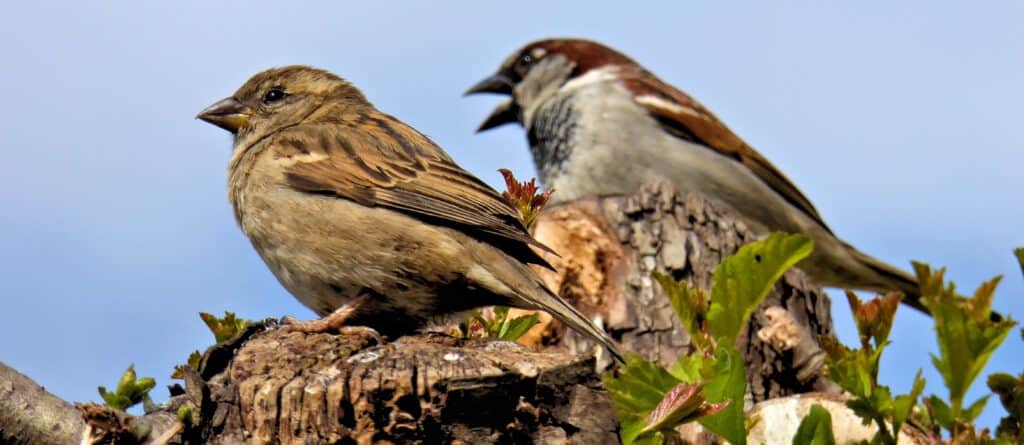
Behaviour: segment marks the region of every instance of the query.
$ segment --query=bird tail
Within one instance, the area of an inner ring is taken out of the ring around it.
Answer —
[[[540,298],[520,295],[523,299],[532,303],[539,309],[546,311],[556,319],[577,331],[591,338],[609,350],[616,360],[625,364],[624,358],[616,345],[603,330],[599,328],[578,310],[543,284],[538,282],[537,285],[543,294]]]
[[[556,319],[578,332],[592,339],[608,349],[617,360],[624,363],[623,357],[615,343],[609,338],[605,332],[593,324],[588,318],[546,286],[535,272],[526,265],[503,253],[489,250],[479,250],[478,266],[469,271],[468,278],[494,294],[502,296],[506,300],[505,304],[525,309],[533,309],[546,311]]]
[[[868,255],[846,244],[849,253],[861,264],[870,270],[874,276],[863,284],[863,288],[879,292],[899,291],[904,294],[903,303],[929,316],[929,311],[922,303],[917,279],[909,273],[896,267]]]
[[[847,245],[849,251],[859,262],[873,271],[882,280],[876,286],[866,286],[864,288],[881,292],[895,290],[903,292],[905,296],[902,302],[907,305],[926,314],[931,315],[929,310],[923,305],[918,280],[907,272],[862,253],[851,246]],[[999,322],[1004,318],[1001,314],[995,311],[990,311],[990,321]]]

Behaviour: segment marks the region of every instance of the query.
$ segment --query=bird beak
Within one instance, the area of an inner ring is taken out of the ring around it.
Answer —
[[[506,124],[519,122],[519,108],[511,98],[501,102],[479,126],[476,131],[479,133]]]
[[[513,92],[514,83],[509,78],[502,74],[496,74],[482,80],[465,92],[464,96],[481,93],[493,93],[511,95]]]
[[[514,99],[507,99],[499,104],[483,122],[479,126],[476,131],[480,132],[494,128],[505,124],[519,122],[519,107],[515,104]],[[503,74],[498,73],[488,77],[482,80],[465,92],[463,96],[482,93],[491,93],[502,94],[512,96],[514,92],[514,82]]]
[[[228,97],[213,104],[201,111],[196,117],[206,122],[210,123],[226,130],[232,133],[237,133],[239,129],[247,125],[252,111],[232,97]]]

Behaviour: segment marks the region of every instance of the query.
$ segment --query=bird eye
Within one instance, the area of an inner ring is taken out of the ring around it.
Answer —
[[[263,99],[264,104],[270,104],[284,99],[287,95],[282,89],[278,88],[274,88],[267,92]]]
[[[523,54],[519,59],[516,64],[515,69],[516,74],[521,77],[525,77],[526,74],[529,70],[532,65],[537,59],[530,54]]]

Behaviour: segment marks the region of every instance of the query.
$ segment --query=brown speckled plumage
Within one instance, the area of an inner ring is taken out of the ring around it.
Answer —
[[[199,117],[237,134],[229,167],[228,195],[241,228],[279,281],[304,304],[323,316],[346,309],[347,324],[364,324],[391,336],[413,331],[435,316],[496,304],[543,310],[612,349],[614,345],[582,315],[546,288],[526,263],[548,266],[531,247],[547,249],[529,235],[516,210],[491,188],[461,168],[430,139],[400,121],[375,109],[353,85],[330,73],[309,67],[285,67],[258,73],[232,96],[202,112]]]

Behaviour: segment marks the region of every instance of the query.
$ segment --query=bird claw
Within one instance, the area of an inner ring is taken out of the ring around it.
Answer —
[[[370,327],[364,326],[343,326],[338,329],[339,334],[346,335],[364,335],[374,339],[377,345],[384,345],[384,339],[378,331]]]
[[[379,346],[385,343],[381,334],[376,330],[370,327],[364,326],[352,326],[334,325],[333,320],[329,320],[330,316],[324,318],[302,322],[290,316],[285,316],[279,321],[283,326],[284,332],[300,332],[308,334],[315,333],[337,332],[338,334],[346,336],[352,335],[361,336],[367,336],[373,339]]]
[[[344,305],[333,312],[322,318],[303,322],[296,319],[290,316],[286,316],[281,319],[281,323],[285,332],[322,333],[333,331],[343,335],[363,335],[368,336],[374,339],[378,345],[384,344],[383,339],[379,332],[372,328],[364,326],[346,326],[345,323],[353,312],[355,307],[362,302],[362,297],[351,304]]]

